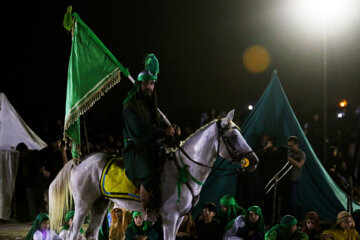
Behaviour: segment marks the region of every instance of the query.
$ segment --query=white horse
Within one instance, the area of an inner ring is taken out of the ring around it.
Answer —
[[[211,170],[217,156],[239,163],[246,157],[250,164],[246,169],[251,171],[255,169],[258,163],[258,159],[241,134],[239,129],[232,121],[234,114],[234,109],[228,113],[226,118],[209,123],[197,131],[182,143],[180,147],[176,149],[174,159],[165,161],[160,177],[160,189],[161,203],[159,212],[162,219],[164,239],[169,240],[174,240],[184,215],[189,212],[198,200],[202,186],[198,182],[205,182]],[[60,226],[65,211],[69,208],[70,188],[74,200],[75,208],[75,215],[69,233],[68,239],[78,239],[80,228],[89,210],[91,211],[91,220],[85,235],[86,239],[97,240],[99,230],[111,200],[121,207],[132,211],[143,211],[141,202],[119,199],[109,199],[103,196],[100,190],[99,184],[102,172],[109,158],[106,154],[98,153],[86,157],[79,165],[75,166],[72,161],[66,164],[51,184],[49,191],[49,199],[50,221],[53,227]],[[180,170],[184,165],[188,165],[189,181],[181,185],[181,195],[178,196],[177,182]]]

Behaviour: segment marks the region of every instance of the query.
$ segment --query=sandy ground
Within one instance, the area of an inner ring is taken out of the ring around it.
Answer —
[[[17,240],[24,239],[28,232],[31,227],[31,225],[30,224],[16,223],[4,223],[0,224],[0,240]]]

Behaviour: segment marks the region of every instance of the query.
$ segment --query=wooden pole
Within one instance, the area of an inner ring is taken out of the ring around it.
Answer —
[[[83,114],[83,123],[85,136],[87,148],[87,153],[90,154],[90,151],[88,139],[87,129],[86,124],[85,117]]]

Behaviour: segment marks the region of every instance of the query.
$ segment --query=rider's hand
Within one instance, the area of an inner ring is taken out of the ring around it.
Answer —
[[[165,131],[165,135],[168,136],[174,136],[175,132],[175,131],[174,127],[170,126],[172,127],[168,127]]]
[[[174,124],[175,132],[175,133],[178,137],[181,136],[181,128],[178,126]]]

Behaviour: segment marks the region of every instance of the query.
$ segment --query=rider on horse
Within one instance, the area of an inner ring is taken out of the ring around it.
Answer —
[[[150,198],[154,190],[157,186],[158,176],[158,168],[160,164],[159,157],[160,144],[164,137],[174,137],[175,133],[174,127],[170,126],[166,126],[157,109],[157,97],[155,87],[158,78],[159,68],[159,64],[157,59],[154,54],[149,54],[145,60],[145,70],[138,75],[134,88],[129,92],[127,97],[124,102],[123,110],[124,130],[124,139],[125,147],[123,155],[125,166],[125,170],[127,177],[135,183],[141,183],[140,190],[140,197],[145,210],[149,208]]]

